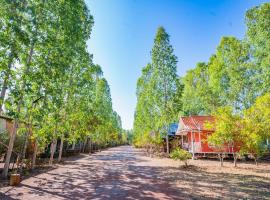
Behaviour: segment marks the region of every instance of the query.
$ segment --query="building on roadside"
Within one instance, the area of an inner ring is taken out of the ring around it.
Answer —
[[[187,116],[185,117],[180,117],[178,128],[176,134],[176,136],[180,136],[180,143],[182,148],[192,153],[194,159],[195,155],[197,155],[218,154],[218,153],[231,154],[237,152],[237,149],[230,145],[229,144],[223,147],[222,152],[220,152],[221,150],[216,148],[208,143],[206,138],[214,132],[213,128],[212,130],[206,127],[207,122],[208,123],[213,123],[214,121],[214,117],[212,116]]]

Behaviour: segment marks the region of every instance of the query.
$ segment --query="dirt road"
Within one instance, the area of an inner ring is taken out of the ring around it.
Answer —
[[[64,165],[57,165],[57,168],[42,173],[23,180],[19,186],[15,187],[8,187],[0,188],[0,199],[46,200],[61,199],[72,199],[76,200],[87,199],[110,199],[114,200],[127,199],[212,199],[218,198],[220,199],[243,198],[255,198],[270,199],[270,178],[257,175],[236,174],[216,173],[212,173],[208,172],[202,168],[196,168],[189,170],[180,170],[174,162],[167,159],[155,159],[144,156],[144,153],[129,146],[120,146],[122,147],[113,148],[91,155],[83,155],[71,158],[66,161]]]

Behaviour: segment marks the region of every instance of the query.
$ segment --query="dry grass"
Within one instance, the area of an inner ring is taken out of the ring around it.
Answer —
[[[199,160],[189,160],[189,167],[186,169],[183,163],[166,158],[153,158],[145,157],[145,161],[137,164],[139,165],[153,167],[163,167],[165,170],[159,176],[168,180],[189,196],[194,196],[190,194],[196,194],[196,198],[203,199],[256,199],[270,199],[270,162],[265,162],[261,163],[257,166],[252,162],[239,162],[237,168],[233,167],[233,161],[228,160],[224,162],[224,167],[220,167],[220,164],[218,160],[207,160],[203,159]]]

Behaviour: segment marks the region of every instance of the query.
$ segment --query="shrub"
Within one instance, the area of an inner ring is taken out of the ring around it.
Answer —
[[[188,159],[191,159],[192,158],[192,154],[187,151],[182,149],[178,147],[179,148],[174,149],[170,154],[170,156],[172,159],[177,160],[183,161],[186,167],[188,166]]]

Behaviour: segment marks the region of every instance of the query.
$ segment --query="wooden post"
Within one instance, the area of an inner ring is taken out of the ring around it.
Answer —
[[[166,137],[166,141],[167,149],[167,154],[169,154],[169,137],[167,133]]]
[[[202,147],[201,136],[201,131],[199,126],[199,135],[200,149],[200,153],[202,151]]]
[[[182,144],[181,145],[183,149],[183,143],[184,145],[183,139],[183,135],[181,135],[181,142]]]
[[[192,146],[192,159],[193,161],[195,157],[194,148],[194,133],[192,130],[191,134]]]

